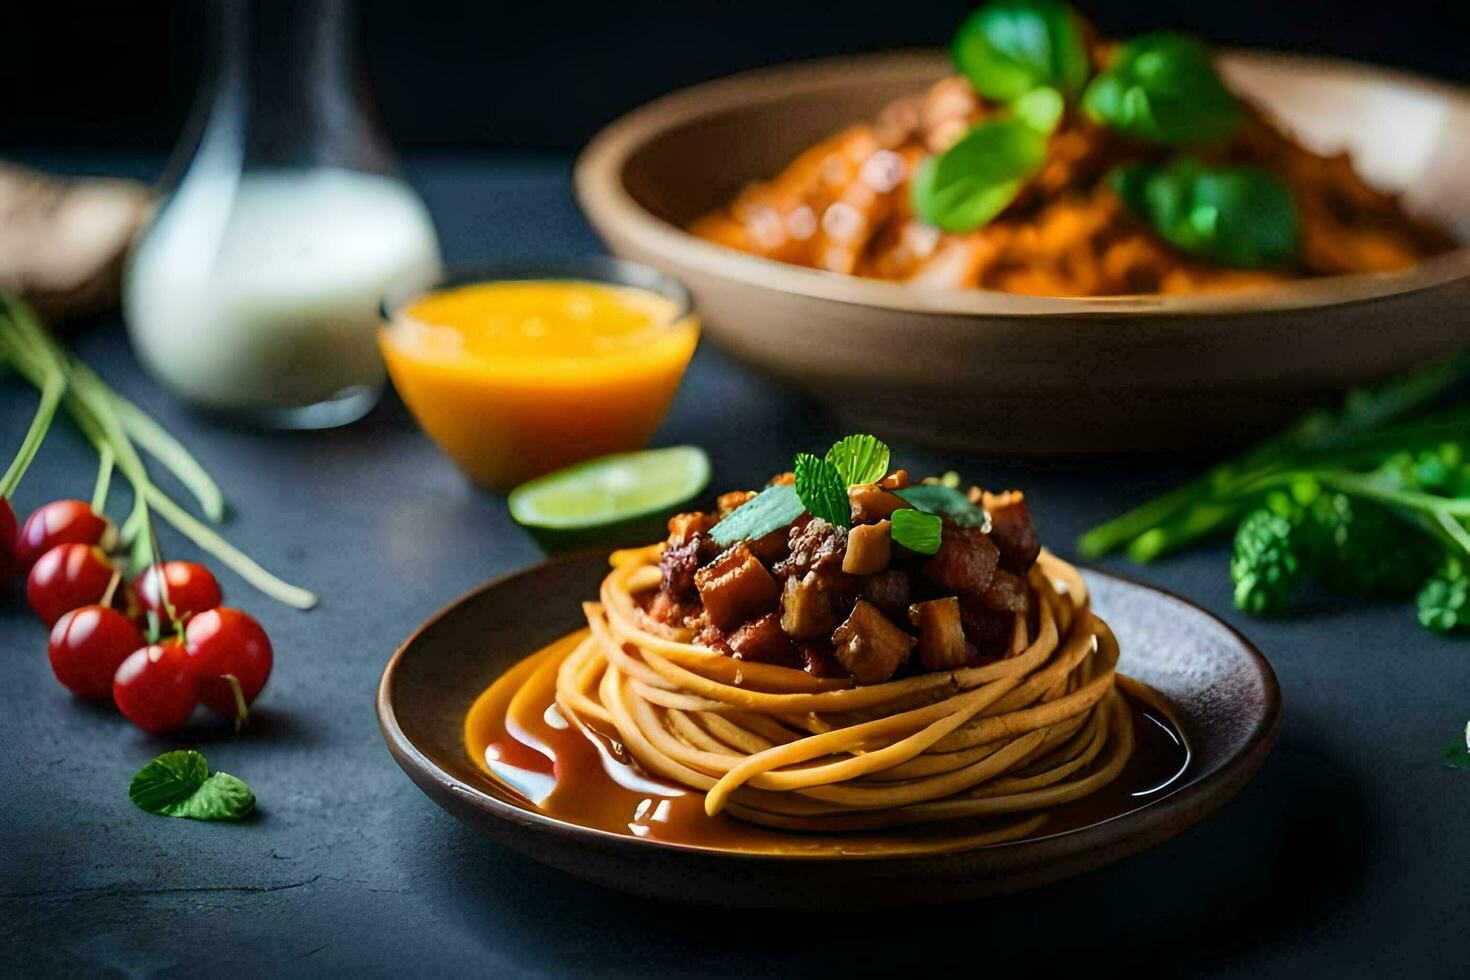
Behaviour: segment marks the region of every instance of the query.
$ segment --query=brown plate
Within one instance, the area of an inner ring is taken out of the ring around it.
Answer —
[[[1257,771],[1275,742],[1281,709],[1280,691],[1270,664],[1238,632],[1183,598],[1099,572],[1086,572],[1096,608],[1115,630],[1123,647],[1120,669],[1170,697],[1193,758],[1174,789],[1125,814],[1075,830],[1009,843],[943,853],[858,856],[835,854],[750,855],[642,840],[578,826],[540,813],[485,773],[464,747],[464,718],[475,698],[513,664],[583,624],[578,603],[595,592],[608,566],[601,552],[563,557],[488,583],[456,601],[429,620],[393,655],[380,682],[376,709],[388,748],[409,777],[444,810],[488,837],[554,867],[602,885],[650,897],[729,907],[904,904],[956,900],[1029,888],[1089,870],[1152,846],[1186,829],[1227,802]]]
[[[782,264],[706,242],[683,231],[690,221],[726,202],[748,181],[773,176],[807,146],[954,71],[946,54],[906,53],[861,56],[762,69],[670,94],[614,122],[589,145],[576,164],[575,187],[580,206],[614,253],[660,269],[686,283],[699,305],[706,336],[736,357],[816,396],[859,429],[978,449],[1036,453],[1182,448],[1223,436],[1237,439],[1279,421],[1327,390],[1394,374],[1470,344],[1470,247],[1460,248],[1400,272],[1322,277],[1227,293],[1063,298],[910,286]],[[1470,91],[1346,60],[1232,51],[1218,59],[1227,81],[1313,150],[1349,153],[1366,179],[1470,243]]]

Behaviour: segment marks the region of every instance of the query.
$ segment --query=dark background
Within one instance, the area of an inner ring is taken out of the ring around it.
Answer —
[[[445,0],[364,0],[359,8],[363,60],[391,137],[403,148],[572,149],[620,113],[673,88],[760,65],[847,52],[944,44],[973,3],[962,0],[931,2],[884,0],[791,3],[774,0],[638,0],[595,4],[472,2]],[[168,151],[183,124],[202,64],[204,3],[110,0],[79,3],[8,0],[0,4],[0,147],[101,147],[156,153]],[[1108,36],[1164,27],[1190,29],[1220,44],[1311,51],[1402,67],[1470,83],[1470,1],[1447,0],[1076,0],[1076,5]]]

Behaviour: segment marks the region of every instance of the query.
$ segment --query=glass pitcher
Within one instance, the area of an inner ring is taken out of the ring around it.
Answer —
[[[380,300],[393,288],[434,281],[442,272],[438,241],[423,202],[397,174],[392,152],[366,110],[366,94],[350,50],[349,0],[210,0],[211,71],[176,161],[188,160],[176,187],[138,243],[124,276],[124,311],[135,350],[150,373],[177,395],[202,408],[279,428],[320,428],[348,423],[372,409],[386,377],[375,339]]]

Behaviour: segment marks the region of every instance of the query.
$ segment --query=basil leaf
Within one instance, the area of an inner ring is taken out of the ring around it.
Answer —
[[[769,486],[717,524],[709,533],[711,539],[721,546],[728,546],[742,540],[755,540],[794,522],[805,510],[794,486],[787,484]]]
[[[1035,131],[1048,136],[1055,131],[1061,120],[1065,107],[1064,101],[1060,93],[1055,89],[1047,87],[1040,87],[1024,94],[1013,102],[1011,108],[1014,117]]]
[[[918,553],[931,555],[937,552],[941,544],[943,521],[938,515],[905,508],[894,511],[890,518],[891,522],[891,537],[894,542]]]
[[[953,62],[979,93],[995,101],[1010,101],[1041,85],[1058,88],[1066,97],[1075,97],[1084,87],[1092,68],[1079,20],[1069,6],[1057,0],[995,0],[972,13],[961,26],[952,43]]]
[[[255,798],[248,786],[236,777],[220,772],[209,775],[206,759],[196,750],[181,750],[162,754],[143,767],[133,778],[129,787],[129,797],[139,808],[154,814],[202,820],[237,820],[249,815],[255,809]]]
[[[848,527],[851,522],[851,508],[844,483],[836,468],[828,461],[802,452],[796,456],[794,469],[796,492],[807,512],[837,527]]]
[[[940,484],[924,484],[896,491],[896,495],[918,510],[926,513],[950,517],[956,524],[965,527],[984,527],[988,520],[988,516],[982,507],[970,501],[968,495],[957,488]]]
[[[253,793],[244,782],[227,773],[217,772],[212,775],[189,798],[169,806],[163,811],[166,815],[199,820],[235,820],[242,819],[254,811],[256,801]]]
[[[834,466],[845,486],[878,482],[887,474],[890,462],[890,448],[872,435],[854,434],[839,440],[826,454],[826,461]]]
[[[1225,266],[1241,268],[1278,268],[1291,266],[1297,258],[1299,235],[1297,209],[1287,186],[1265,170],[1247,166],[1207,167],[1187,156],[1162,165],[1139,164],[1120,168],[1109,177],[1110,187],[1123,198],[1129,209],[1172,245],[1183,251]]]
[[[1045,161],[1048,137],[1018,119],[995,119],[978,123],[957,143],[939,156],[927,158],[917,167],[911,182],[911,197],[916,212],[923,221],[950,232],[967,232],[986,224],[1008,206]]]
[[[1083,111],[1096,122],[1128,135],[1153,142],[1172,145],[1218,141],[1233,134],[1245,117],[1239,102],[1225,86],[1216,72],[1209,49],[1193,36],[1172,32],[1158,32],[1144,35],[1120,45],[1110,67],[1092,80],[1083,97]]]
[[[133,803],[143,810],[153,813],[164,813],[168,807],[188,799],[204,784],[208,776],[207,763],[201,754],[193,750],[181,750],[164,753],[145,765],[131,780],[128,792]]]

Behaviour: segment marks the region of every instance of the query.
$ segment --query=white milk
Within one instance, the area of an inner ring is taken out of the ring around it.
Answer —
[[[124,309],[134,347],[150,372],[181,396],[202,406],[230,410],[279,410],[314,405],[355,390],[376,393],[385,377],[376,342],[379,303],[392,285],[404,282],[428,284],[440,274],[440,256],[435,232],[423,204],[407,186],[390,178],[337,169],[303,171],[251,172],[243,176],[201,176],[185,182],[140,243],[124,278]]]

